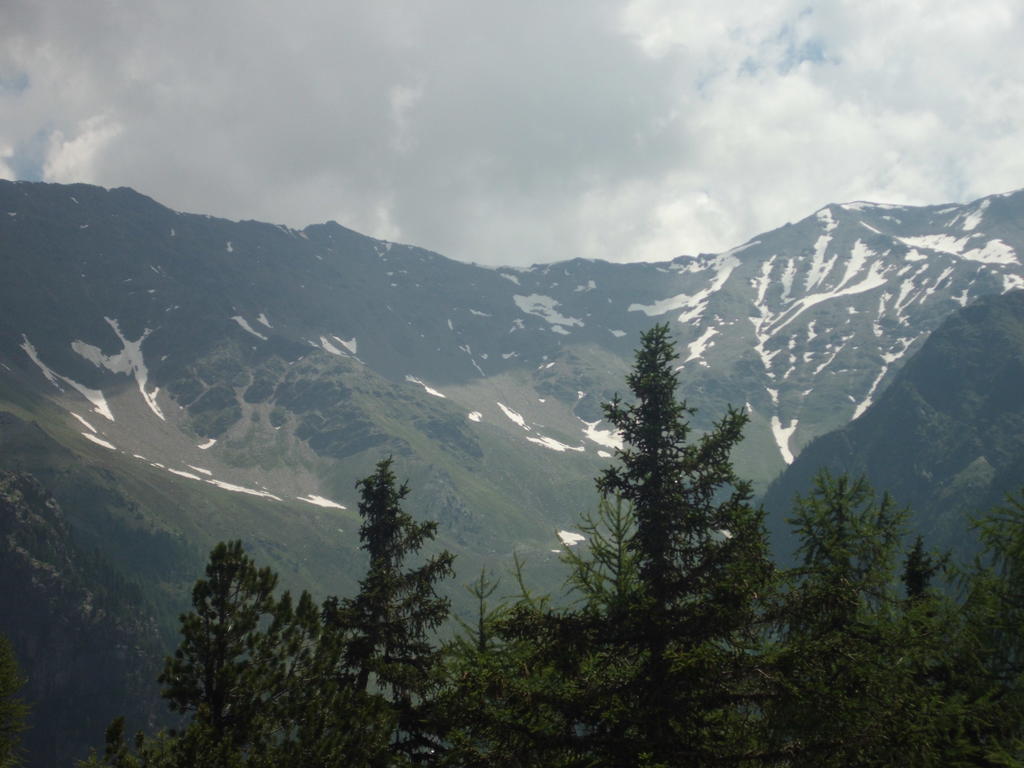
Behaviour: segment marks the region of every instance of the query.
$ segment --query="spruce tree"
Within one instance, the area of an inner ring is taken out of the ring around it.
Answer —
[[[391,702],[398,720],[392,748],[415,762],[423,762],[442,747],[426,723],[431,697],[437,687],[440,652],[433,646],[431,634],[448,618],[449,600],[436,594],[436,583],[451,576],[454,556],[446,551],[433,555],[417,567],[407,567],[406,560],[417,555],[422,547],[436,536],[437,522],[417,522],[400,507],[409,492],[408,484],[397,485],[390,457],[379,462],[374,473],[359,482],[362,548],[369,554],[369,566],[356,597],[326,608],[327,619],[345,627],[352,633],[345,656],[346,665],[352,672],[357,691],[380,690]]]
[[[646,761],[652,764],[708,764],[732,762],[752,750],[747,722],[756,708],[752,670],[760,629],[760,602],[771,578],[761,511],[751,506],[751,487],[734,473],[729,455],[741,439],[747,415],[731,407],[709,431],[694,440],[689,420],[695,412],[677,397],[676,351],[667,323],[643,333],[632,373],[626,378],[635,402],[626,404],[618,396],[604,407],[606,418],[621,434],[625,446],[615,452],[620,463],[602,472],[596,484],[604,496],[614,495],[630,505],[636,528],[628,544],[638,578],[634,594],[603,632],[611,634],[618,673],[628,676],[613,689],[618,722],[598,721],[592,728],[613,751],[607,764]]]

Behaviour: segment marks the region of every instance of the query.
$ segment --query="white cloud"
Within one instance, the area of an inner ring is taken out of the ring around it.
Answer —
[[[415,243],[460,259],[516,264],[582,256],[619,260],[668,258],[686,252],[723,250],[835,200],[864,199],[918,203],[965,199],[1024,185],[1024,45],[1024,15],[1010,0],[928,0],[800,3],[790,0],[679,3],[675,0],[568,0],[562,3],[386,0],[376,3],[304,1],[287,7],[236,0],[83,4],[67,0],[8,0],[0,33],[0,145],[0,175],[35,168],[36,177],[131,186],[179,209],[302,225],[330,218],[370,234]]]
[[[92,178],[96,176],[102,160],[101,153],[123,131],[120,125],[111,121],[103,114],[86,119],[78,127],[74,136],[66,137],[60,129],[56,129],[50,136],[50,145],[42,171],[43,178],[48,181],[69,183]]]

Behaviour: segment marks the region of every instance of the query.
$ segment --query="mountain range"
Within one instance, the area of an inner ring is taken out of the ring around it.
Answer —
[[[417,517],[441,522],[437,546],[455,551],[460,584],[486,567],[501,571],[518,551],[537,583],[555,590],[563,576],[558,553],[576,540],[572,526],[598,500],[592,478],[612,460],[618,437],[603,419],[602,404],[621,392],[642,330],[666,321],[678,342],[680,388],[703,430],[730,405],[746,408],[751,420],[735,458],[739,474],[753,480],[778,531],[788,503],[821,464],[867,474],[922,511],[946,510],[916,524],[945,542],[957,540],[968,502],[997,499],[1023,468],[1019,416],[1024,272],[1024,191],[986,197],[966,204],[914,207],[862,202],[833,204],[727,251],[634,265],[575,259],[523,268],[460,263],[423,249],[364,236],[331,221],[297,230],[260,222],[236,222],[174,211],[130,189],[0,181],[0,467],[52,499],[77,547],[138,584],[155,632],[171,643],[176,616],[211,544],[240,537],[257,560],[273,565],[287,585],[336,594],[351,594],[366,564],[359,548],[355,483],[388,454],[413,488],[406,505]]]
[[[544,554],[559,545],[554,532],[595,501],[590,479],[607,462],[618,439],[602,420],[601,404],[621,389],[640,331],[657,322],[670,322],[682,353],[679,377],[700,429],[731,404],[746,407],[752,419],[736,463],[762,490],[811,440],[860,417],[924,340],[948,315],[980,298],[1024,286],[1024,191],[987,197],[965,205],[911,207],[859,202],[827,206],[800,221],[763,234],[725,253],[682,256],[661,263],[617,264],[579,259],[524,268],[487,268],[453,261],[422,249],[366,237],[331,222],[298,230],[256,222],[234,222],[173,211],[129,189],[2,182],[0,186],[0,253],[6,272],[0,291],[0,388],[58,406],[46,421],[56,441],[97,461],[205,492],[211,500],[303,518],[338,517],[341,541],[352,545],[354,484],[381,455],[393,454],[423,497],[410,503],[441,522],[448,544],[485,556],[525,548]],[[32,418],[32,406],[14,415]]]

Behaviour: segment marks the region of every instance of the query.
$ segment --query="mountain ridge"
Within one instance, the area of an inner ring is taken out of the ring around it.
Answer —
[[[266,503],[281,499],[353,509],[352,483],[383,453],[394,453],[418,483],[443,491],[452,534],[484,551],[530,543],[543,553],[544,525],[566,525],[594,499],[590,480],[611,456],[617,439],[602,419],[601,403],[621,390],[636,337],[654,322],[669,321],[680,345],[680,385],[702,430],[729,404],[746,407],[752,420],[736,458],[741,471],[762,488],[813,439],[862,415],[906,359],[949,313],[976,299],[1023,285],[1024,192],[990,196],[962,205],[914,207],[859,203],[832,204],[723,253],[682,256],[663,262],[623,264],[577,259],[527,267],[484,267],[453,261],[430,251],[370,238],[331,222],[302,229],[177,213],[132,190],[0,182],[0,251],[11,276],[0,289],[0,378],[62,404],[68,423],[93,452],[114,451],[162,472]],[[523,477],[536,478],[545,489],[523,489]]]

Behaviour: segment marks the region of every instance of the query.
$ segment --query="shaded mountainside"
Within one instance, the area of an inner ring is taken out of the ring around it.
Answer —
[[[1024,485],[1024,291],[1013,291],[1002,296],[984,298],[948,318],[909,361],[874,405],[848,426],[814,440],[771,487],[764,500],[775,530],[782,536],[783,520],[796,493],[806,493],[819,466],[836,473],[865,474],[876,488],[888,490],[898,503],[911,506],[913,526],[924,534],[928,545],[969,555],[976,546],[974,535],[968,533],[969,517],[1002,503],[1007,493],[1017,493]]]
[[[79,548],[57,503],[36,479],[24,473],[0,472],[0,625],[0,632],[8,636],[28,680],[23,694],[32,708],[24,741],[33,766],[71,765],[73,760],[84,756],[111,719],[120,714],[129,713],[135,722],[152,724],[159,707],[157,686],[153,683],[164,651],[156,621],[138,586],[127,580],[102,559]]]

